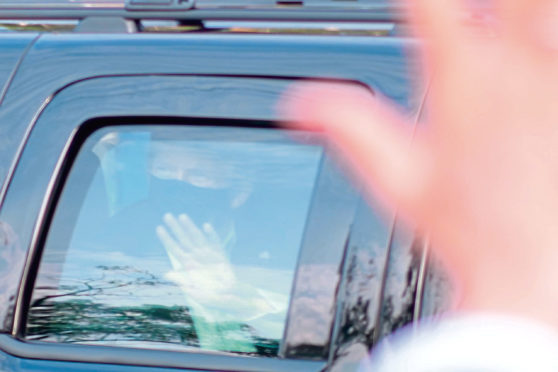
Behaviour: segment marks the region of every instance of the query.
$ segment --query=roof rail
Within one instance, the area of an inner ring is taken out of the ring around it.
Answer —
[[[190,9],[194,7],[194,0],[125,0],[125,7],[127,10],[134,11],[160,10],[167,11],[177,11]]]
[[[31,20],[35,19],[80,20],[90,17],[117,17],[129,20],[175,20],[185,23],[205,21],[276,21],[333,22],[403,22],[401,6],[387,6],[384,0],[354,0],[350,1],[328,0],[231,0],[227,7],[226,1],[212,0],[191,0],[87,0],[69,2],[64,0],[32,1],[28,0],[12,1],[0,0],[0,19],[16,20],[20,19]]]

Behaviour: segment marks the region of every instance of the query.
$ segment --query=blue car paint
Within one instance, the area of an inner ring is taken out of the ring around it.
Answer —
[[[94,35],[52,34],[43,35],[33,44],[36,34],[0,34],[0,49],[4,52],[0,64],[0,86],[5,94],[0,105],[0,139],[0,183],[4,183],[2,199],[9,181],[10,167],[19,156],[19,150],[42,110],[58,92],[77,82],[97,77],[146,75],[204,75],[290,79],[301,78],[356,80],[398,103],[407,115],[416,116],[423,98],[422,93],[415,95],[412,88],[419,87],[419,92],[423,92],[423,82],[415,80],[419,67],[416,60],[409,60],[407,53],[417,45],[410,39],[390,37],[367,38],[346,36],[224,35],[198,34],[170,35],[133,34],[129,35],[98,34]],[[164,370],[151,367],[141,368],[111,364],[98,364],[27,359],[0,352],[1,370],[43,371],[66,370],[88,371],[101,369],[123,371],[134,370]],[[21,277],[21,271],[11,271],[0,265],[0,277],[4,282],[17,283]],[[4,317],[0,323],[4,332],[11,332],[10,317]],[[29,241],[29,233],[15,231],[15,241]],[[25,244],[16,249],[23,259],[27,248]],[[4,316],[14,310],[4,308]],[[20,61],[29,46],[26,56]]]

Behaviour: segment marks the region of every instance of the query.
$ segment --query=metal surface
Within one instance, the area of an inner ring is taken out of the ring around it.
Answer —
[[[398,38],[372,38],[317,36],[235,35],[51,35],[42,36],[23,61],[0,108],[0,136],[3,141],[0,152],[0,179],[11,179],[8,170],[10,163],[15,165],[18,158],[18,149],[30,133],[32,138],[20,163],[29,165],[18,169],[0,216],[2,227],[3,270],[0,285],[0,320],[4,330],[10,331],[13,306],[26,254],[47,184],[62,148],[61,138],[68,138],[68,133],[63,132],[61,122],[69,122],[74,126],[87,118],[84,111],[93,117],[101,112],[109,115],[169,115],[169,111],[182,115],[251,119],[278,119],[272,108],[279,94],[275,89],[271,92],[265,87],[273,81],[281,82],[283,89],[290,78],[319,78],[344,79],[360,81],[398,103],[410,116],[416,112],[422,98],[421,83],[416,81],[418,67],[412,58],[410,65],[406,52],[415,46],[412,41]],[[160,83],[158,74],[222,75],[223,81],[229,76],[269,78],[260,88],[239,84],[240,79],[222,85],[193,83],[177,86],[171,83],[176,77],[169,77],[166,84]],[[101,83],[94,88],[62,90],[69,85],[75,88],[101,79],[75,83],[96,76],[148,74],[147,83],[127,85],[119,78],[110,78],[111,84]],[[122,100],[132,100],[144,94],[157,94],[166,98],[160,102],[152,99],[125,111],[121,106]],[[44,108],[51,117],[49,125],[30,127]],[[56,141],[58,145],[41,151],[43,141]],[[65,98],[56,106],[48,104],[52,97]],[[0,42],[14,39],[14,35],[0,35]],[[168,98],[185,95],[198,98],[194,100]],[[102,105],[98,103],[108,96],[116,98]],[[419,89],[419,95],[411,94],[414,82]],[[222,100],[215,102],[216,92],[221,94]]]
[[[0,109],[0,136],[4,144],[0,148],[0,166],[0,182],[6,179],[11,162],[28,126],[48,97],[67,84],[93,76],[127,74],[216,74],[221,75],[348,79],[361,81],[399,104],[408,112],[417,111],[422,94],[414,95],[412,90],[418,71],[416,63],[408,64],[407,54],[414,44],[411,40],[396,38],[373,38],[322,36],[240,35],[92,35],[49,34],[41,37],[25,59]],[[0,34],[0,42],[15,39],[14,35]]]
[[[3,215],[2,220],[11,226],[20,226],[25,224],[24,220],[36,215],[38,206],[45,212],[48,208],[49,199],[39,196],[56,186],[56,178],[51,178],[55,168],[61,169],[63,162],[56,159],[64,159],[65,150],[61,146],[68,148],[67,144],[76,126],[91,117],[99,115],[121,116],[128,115],[144,115],[153,116],[162,115],[257,118],[273,118],[272,108],[277,96],[285,87],[286,81],[274,80],[270,81],[250,79],[237,79],[236,83],[232,79],[222,78],[155,77],[113,78],[91,80],[71,86],[56,96],[40,118],[29,140],[29,146],[24,153],[20,163],[23,170],[15,175],[13,183],[15,192],[8,195],[7,202],[2,211]],[[50,359],[97,361],[87,356],[87,348],[81,353],[75,354],[76,349],[69,349],[64,353],[60,346],[57,352],[50,355]],[[122,363],[134,363],[133,354],[113,352],[113,359]],[[25,213],[18,213],[17,205],[10,202],[17,200],[31,194],[31,199],[26,201]],[[183,357],[172,366],[204,366],[196,360],[189,361]],[[216,358],[211,365],[210,361],[203,362],[213,369],[224,370],[223,361]],[[37,358],[49,358],[39,353],[45,351],[43,347],[34,346]],[[161,360],[160,355],[148,356],[149,352],[142,351],[148,360]],[[278,370],[292,370],[293,365],[282,364]],[[33,261],[28,261],[26,272],[33,273]],[[255,362],[253,370],[262,370],[262,364]],[[34,181],[31,185],[24,180],[33,174]],[[39,230],[35,229],[34,241],[39,242]],[[226,104],[215,105],[215,96]],[[19,309],[25,309],[21,296]],[[32,283],[21,283],[28,289]],[[92,106],[83,106],[83,102],[90,102]],[[40,161],[37,161],[37,153],[41,153]],[[21,319],[22,314],[16,314],[16,319]],[[46,214],[38,213],[44,219]],[[176,357],[168,359],[172,362]],[[134,91],[133,96],[128,93]]]
[[[8,5],[20,7],[111,7],[123,7],[127,0],[30,0],[0,0],[0,6]],[[343,3],[339,4],[339,0],[306,0],[302,2],[304,6],[357,7],[361,8],[372,7],[386,7],[402,3],[397,0],[355,0],[349,4]],[[284,1],[270,0],[198,0],[195,2],[198,7],[273,7]],[[135,0],[139,2],[161,3],[171,3],[173,0]],[[293,0],[294,3],[301,3],[297,0]]]
[[[137,27],[135,22],[121,18],[115,17],[95,17],[93,16],[84,18],[73,30],[73,32],[80,33],[131,33],[137,31]]]
[[[23,342],[12,338],[7,335],[0,335],[0,349],[12,355],[16,355],[21,358],[42,360],[42,369],[57,368],[76,371],[87,370],[93,370],[97,371],[101,369],[124,371],[129,369],[121,369],[116,365],[142,366],[160,368],[178,368],[187,370],[206,371],[251,371],[288,372],[292,371],[317,372],[323,369],[325,363],[321,362],[286,360],[267,358],[258,358],[222,355],[215,353],[181,353],[156,350],[146,350],[127,348],[116,348],[103,346],[81,345],[64,345],[52,343],[30,342]],[[47,362],[50,361],[81,362],[78,364],[60,363],[56,364]],[[14,363],[11,357],[4,364]],[[0,368],[2,364],[0,352]]]
[[[195,1],[193,0],[125,0],[125,8],[129,10],[145,11],[148,10],[158,10],[177,11],[189,9],[193,8]]]
[[[413,323],[415,326],[418,324],[423,306],[422,302],[424,295],[424,289],[426,278],[426,274],[429,252],[429,242],[425,237],[422,241],[421,254],[421,259],[419,267],[415,297],[415,305],[413,315]]]
[[[0,48],[1,52],[0,65],[0,105],[1,105],[7,90],[28,50],[39,35],[35,33],[23,34],[15,35],[10,38],[0,39]]]
[[[71,86],[57,94],[39,118],[20,160],[20,166],[15,174],[0,217],[8,225],[25,236],[32,236],[31,240],[19,241],[24,246],[31,246],[33,250],[25,265],[25,280],[20,285],[13,330],[14,337],[22,335],[30,292],[40,256],[40,248],[48,225],[49,215],[56,200],[49,197],[60,181],[56,176],[65,166],[69,144],[79,124],[97,116],[123,117],[132,115],[153,117],[160,116],[208,117],[234,119],[277,119],[273,106],[289,80],[266,79],[159,76],[145,77],[122,77],[91,79]],[[332,267],[336,269],[343,250],[343,244],[352,215],[347,197],[339,197],[340,186],[348,189],[348,185],[332,184],[332,188],[324,191],[327,195],[315,196],[315,201],[322,209],[309,213],[322,213],[324,207],[336,210],[334,222],[346,225],[345,229],[332,229],[328,235],[319,230],[319,226],[308,227],[299,263],[299,269],[308,275],[299,274],[295,281],[289,321],[289,325],[313,324],[315,328],[296,327],[285,332],[286,355],[291,358],[316,356],[320,348],[327,350],[333,314],[330,310],[334,303],[336,281],[325,268]],[[317,299],[314,307],[296,306],[301,297],[305,306],[313,299]],[[20,259],[11,263],[16,270],[20,270],[24,261]],[[334,177],[334,170],[324,172],[324,177]],[[310,337],[313,341],[309,354],[306,342]],[[26,209],[20,209],[22,199],[26,199]],[[318,319],[313,311],[316,307],[322,317]],[[11,284],[8,291],[19,291]],[[325,249],[324,241],[330,245],[329,249]],[[324,204],[323,197],[330,197]],[[29,177],[33,177],[33,182],[28,182]],[[345,222],[340,221],[345,213]],[[328,286],[319,285],[324,281]],[[248,120],[244,125],[251,125]]]
[[[36,8],[6,7],[0,6],[0,19],[82,19],[90,16],[107,17],[119,17],[127,19],[149,19],[190,21],[211,20],[250,20],[259,21],[263,20],[296,21],[320,21],[351,22],[355,21],[364,22],[403,22],[401,13],[387,10],[365,11],[358,9],[286,9],[282,8],[272,9],[244,9],[240,8],[220,9],[194,9],[186,11],[177,11],[173,12],[157,10],[149,11],[135,11],[118,8],[98,8],[93,11],[87,8],[73,8],[67,9],[58,7]]]
[[[394,0],[270,0],[197,0],[191,10],[192,2],[185,1],[186,10],[181,10],[182,4],[175,5],[174,0],[143,0],[142,3],[166,3],[166,6],[154,5],[137,11],[133,6],[126,8],[124,0],[90,1],[71,0],[38,2],[37,0],[25,1],[10,1],[0,1],[0,19],[44,18],[61,19],[80,19],[90,16],[112,16],[133,19],[178,19],[186,21],[191,20],[281,20],[294,21],[298,20],[315,21],[378,21],[405,22],[405,13],[409,10],[402,1]],[[463,19],[477,21],[490,15],[493,6],[491,1],[471,1],[468,8],[462,12]]]
[[[31,245],[32,231],[34,242],[38,240],[38,229],[33,228],[42,208],[46,210],[48,201],[45,194],[46,190],[54,187],[52,176],[56,166],[61,167],[61,154],[76,127],[90,118],[101,116],[164,116],[207,117],[233,119],[275,119],[273,106],[278,96],[288,84],[288,80],[242,79],[150,76],[146,77],[122,77],[94,79],[75,84],[57,94],[43,112],[29,138],[28,144],[23,153],[0,215],[0,219],[14,230],[18,236],[18,245],[21,249],[10,258],[10,267],[22,271],[25,251]],[[4,283],[3,292],[13,301],[19,279]],[[4,322],[10,330],[10,319]],[[27,208],[20,208],[23,202]],[[32,263],[28,261],[27,270]]]
[[[361,200],[354,223],[351,228],[347,252],[345,258],[344,273],[337,300],[337,312],[336,327],[333,334],[332,347],[329,357],[332,371],[348,371],[357,370],[360,361],[367,356],[372,345],[376,329],[377,317],[381,301],[381,291],[391,232],[390,222],[394,219],[389,211],[382,211],[379,205],[367,206],[368,201]]]
[[[0,0],[0,7],[25,8],[50,8],[54,7],[75,8],[90,8],[94,9],[100,7],[104,8],[117,7],[124,7],[124,0]]]
[[[300,22],[262,21],[205,21],[203,24],[205,29],[235,29],[239,28],[254,29],[263,29],[265,28],[277,30],[283,29],[300,30],[348,31],[352,30],[371,31],[384,31],[389,32],[393,30],[396,24],[391,22],[342,22],[338,23],[330,22]]]
[[[348,35],[377,36],[395,35],[401,27],[397,24],[385,22],[326,22],[250,21],[205,21],[197,23],[185,24],[175,20],[127,20],[117,17],[102,18],[103,23],[92,24],[88,19],[99,17],[89,17],[82,20],[0,20],[0,31],[7,32],[80,32],[85,22],[90,23],[89,32],[101,33],[138,32],[181,33],[194,32],[245,33],[292,34],[296,35],[313,34]],[[117,27],[107,27],[109,22]]]
[[[412,322],[415,313],[418,281],[422,262],[424,245],[422,239],[415,235],[413,231],[404,226],[401,222],[397,220],[390,245],[389,253],[382,292],[382,296],[376,334],[374,336],[374,343],[402,327]]]

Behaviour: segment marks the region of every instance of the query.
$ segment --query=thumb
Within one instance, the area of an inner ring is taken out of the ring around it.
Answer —
[[[389,104],[362,87],[345,84],[319,83],[304,83],[295,85],[285,93],[279,107],[287,121],[285,125],[292,128],[322,132],[344,163],[348,163],[353,173],[364,185],[366,191],[391,204],[397,203],[400,212],[415,219],[420,218],[420,203],[424,195],[428,178],[427,156],[421,141],[410,147],[414,127]]]

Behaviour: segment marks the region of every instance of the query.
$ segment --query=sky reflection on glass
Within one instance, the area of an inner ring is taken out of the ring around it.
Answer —
[[[152,305],[187,308],[192,319],[197,339],[189,344],[212,350],[258,353],[254,339],[279,342],[282,336],[293,277],[317,174],[323,153],[322,146],[293,142],[287,133],[275,130],[207,127],[163,127],[108,127],[95,133],[84,144],[71,171],[56,212],[46,245],[33,298],[36,303],[86,300],[110,308],[144,308]],[[111,340],[132,341],[129,337],[98,329],[87,335],[65,340],[71,342],[90,342]],[[51,334],[33,335],[63,341],[60,335]]]

